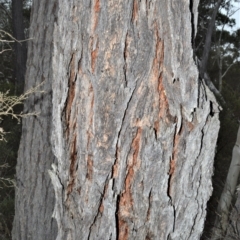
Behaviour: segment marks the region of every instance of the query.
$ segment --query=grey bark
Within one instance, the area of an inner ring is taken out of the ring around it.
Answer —
[[[206,204],[212,191],[211,179],[213,168],[214,151],[219,127],[218,114],[218,106],[214,97],[205,84],[198,81],[198,71],[193,59],[192,40],[194,32],[197,1],[190,7],[186,1],[116,1],[78,1],[70,0],[50,1],[43,0],[35,2],[31,32],[36,31],[37,38],[33,41],[28,63],[28,86],[33,84],[30,80],[34,75],[37,82],[41,81],[44,73],[45,89],[52,90],[52,97],[42,99],[34,108],[48,109],[47,118],[26,119],[25,126],[31,126],[29,121],[42,121],[38,129],[30,127],[22,138],[17,175],[21,177],[22,182],[28,182],[29,186],[25,191],[17,190],[14,230],[15,239],[29,239],[27,234],[34,234],[34,239],[42,239],[44,223],[50,223],[51,208],[54,204],[53,218],[57,220],[58,230],[56,239],[199,239],[206,214]],[[32,153],[28,160],[33,162],[34,154],[44,136],[49,140],[44,146],[44,154],[38,157],[31,167],[36,173],[27,178],[23,172],[29,165],[23,163],[26,154]],[[55,204],[52,198],[45,199],[43,191],[47,190],[52,197],[51,186],[47,184],[36,190],[36,184],[41,181],[40,167],[48,184],[48,179],[45,174],[49,171],[55,193]],[[25,206],[34,201],[36,194],[43,204],[41,209],[34,204],[29,210]],[[25,218],[34,225],[35,231],[20,220]],[[36,214],[40,211],[45,212],[36,220],[30,209]],[[40,25],[41,16],[49,22],[44,26]],[[44,17],[35,10],[46,8]],[[30,137],[32,145],[23,150]],[[20,228],[26,238],[18,237]],[[32,106],[31,98],[25,106]],[[51,156],[44,156],[47,150]],[[49,163],[53,163],[50,171]],[[53,150],[55,158],[51,155]]]
[[[22,122],[22,135],[18,155],[16,171],[16,180],[17,186],[15,192],[15,214],[12,233],[12,239],[19,240],[52,240],[56,239],[57,229],[56,223],[52,216],[54,205],[54,192],[49,175],[47,171],[51,166],[55,158],[52,152],[50,140],[51,133],[52,105],[52,72],[51,63],[53,47],[52,42],[53,38],[52,33],[53,31],[54,15],[51,14],[55,6],[50,2],[49,1],[34,1],[32,9],[32,13],[30,31],[30,36],[33,40],[29,41],[28,46],[29,50],[28,55],[25,90],[44,82],[41,88],[46,93],[42,94],[35,94],[28,99],[25,103],[24,110],[25,113],[39,112],[39,115],[26,118]],[[42,23],[44,18],[45,24]]]
[[[25,40],[24,28],[23,15],[23,1],[21,0],[12,0],[12,12],[13,32],[13,37],[18,41],[15,41],[14,46],[14,63],[15,61],[14,68],[14,78],[15,82],[16,90],[18,93],[22,93],[24,84],[25,73],[26,69],[26,65],[27,53],[26,42],[22,42],[22,40]]]

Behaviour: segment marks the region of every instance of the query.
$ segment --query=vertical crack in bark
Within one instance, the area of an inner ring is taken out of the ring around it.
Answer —
[[[159,107],[159,115],[157,119],[154,123],[154,129],[156,140],[158,135],[160,124],[160,119],[165,119],[168,114],[168,110],[169,106],[168,107],[168,102],[163,84],[163,77],[162,75],[163,71],[164,51],[164,43],[161,39],[159,35],[158,28],[157,24],[155,22],[155,36],[156,40],[155,55],[152,65],[152,80],[150,80],[154,83],[154,87],[156,85],[155,82],[157,81],[158,102],[158,103],[155,104]]]
[[[119,239],[119,233],[120,231],[119,226],[120,228],[119,223],[119,208],[120,194],[118,194],[116,200],[116,207],[115,218],[116,232],[116,236],[117,240]]]
[[[119,155],[118,140],[116,144],[115,160],[114,164],[112,168],[112,178],[115,179],[118,175],[118,171],[119,159]],[[114,180],[113,182],[113,189],[114,187]],[[118,134],[120,135],[120,130]],[[118,138],[119,140],[119,135]]]
[[[65,107],[63,112],[65,112],[66,128],[66,132],[67,136],[69,136],[69,132],[72,127],[73,127],[73,123],[71,120],[71,111],[73,100],[75,96],[75,84],[77,77],[77,75],[75,69],[75,53],[73,53],[69,64],[69,69],[70,75],[68,79],[68,93],[65,105]]]
[[[195,50],[195,28],[194,17],[193,4],[193,0],[189,0],[189,8],[191,16],[191,26],[192,30],[191,35],[191,41],[194,52]]]
[[[155,128],[159,127],[160,122],[159,124],[160,118],[168,124],[169,124],[172,122],[176,122],[176,117],[172,116],[169,111],[169,105],[165,90],[163,83],[163,80],[162,73],[161,73],[158,79],[158,84],[159,102],[159,116],[158,121],[155,121],[154,126]],[[159,130],[160,129],[156,129],[158,133]]]
[[[75,53],[73,53],[69,64],[69,68],[68,89],[68,93],[67,98],[65,103],[65,107],[63,112],[65,113],[66,131],[66,135],[68,140],[69,140],[69,154],[70,154],[69,158],[70,162],[69,173],[69,181],[67,187],[67,202],[69,199],[69,197],[72,191],[75,184],[76,175],[77,163],[76,165],[77,159],[77,152],[76,148],[77,140],[77,134],[75,133],[76,125],[76,116],[72,116],[72,105],[74,100],[75,94],[75,88],[76,88],[75,84],[77,77],[76,71],[75,68],[75,63],[76,59]],[[69,138],[71,133],[72,134],[71,138]]]
[[[97,212],[95,216],[91,225],[90,225],[88,237],[87,239],[89,240],[92,232],[92,229],[97,220],[98,216],[103,213],[104,209],[103,201],[106,196],[105,196],[107,192],[108,188],[109,180],[109,174],[106,179],[104,184],[104,188],[103,193],[99,193],[101,194],[99,201]]]
[[[75,186],[76,174],[76,165],[77,159],[76,142],[76,134],[73,139],[74,139],[72,143],[71,142],[70,159],[70,171],[69,182],[67,188],[67,201],[69,200],[69,196],[73,190],[74,184]]]
[[[203,142],[204,136],[204,129],[207,124],[208,118],[208,116],[205,121],[205,123],[202,129],[201,128],[201,132],[202,136],[201,134],[201,140],[199,150],[199,152],[196,158],[196,160],[200,157],[203,145],[204,140]]]
[[[165,91],[163,84],[162,73],[159,77],[158,82],[159,101],[159,118],[164,119],[166,119],[169,112],[169,108],[168,101],[166,96]]]
[[[165,122],[168,125],[178,122],[177,117],[171,116],[169,109],[169,105],[164,86],[163,81],[163,72],[164,50],[164,43],[161,39],[159,35],[157,23],[155,23],[155,35],[156,39],[155,56],[153,60],[153,65],[152,69],[153,73],[153,81],[157,81],[157,87],[159,103],[158,102],[159,110],[158,119],[154,123],[154,127],[155,137],[157,140],[161,120]],[[181,129],[177,133],[177,124],[176,124],[173,142],[173,151],[172,156],[170,160],[168,183],[167,194],[169,198],[170,203],[173,209],[173,227],[172,231],[175,232],[176,214],[176,210],[173,201],[172,191],[173,177],[175,173],[178,150],[179,139],[180,137]],[[170,235],[167,237],[170,238]]]
[[[152,188],[149,193],[148,202],[149,200],[147,213],[146,220],[147,221],[149,221],[150,217],[151,210],[152,200]]]
[[[83,53],[81,50],[81,54],[78,62],[78,74],[82,74],[80,75],[84,74],[82,72],[82,63]]]
[[[115,179],[118,175],[119,158],[119,149],[118,147],[121,133],[123,125],[124,121],[125,123],[126,114],[127,116],[127,111],[129,107],[129,105],[132,99],[136,89],[136,85],[135,88],[133,90],[128,102],[127,103],[122,119],[120,128],[118,132],[117,140],[116,145],[115,157],[115,161],[112,168],[112,174],[111,178]],[[113,179],[113,184],[112,188],[114,191],[114,181]]]
[[[172,229],[173,233],[175,231],[176,217],[176,209],[174,203],[173,206],[173,211],[174,215],[173,218],[174,216],[173,225],[173,231]]]
[[[125,87],[127,86],[127,78],[126,74],[128,73],[126,73],[128,65],[127,67],[127,59],[129,55],[128,48],[129,44],[128,33],[127,31],[125,38],[125,41],[123,53],[124,62],[123,71],[124,73]]]
[[[127,117],[127,112],[129,108],[129,105],[131,101],[136,90],[136,86],[138,85],[135,85],[135,87],[132,92],[128,101],[122,118],[121,125],[119,129],[117,138],[115,156],[115,161],[112,168],[112,173],[111,178],[113,178],[112,190],[114,191],[115,182],[114,179],[118,176],[119,166],[119,160],[120,162],[119,155],[120,155],[119,152],[120,152],[119,147],[118,147],[122,130],[123,125],[125,121],[126,115]],[[128,239],[128,227],[124,221],[119,217],[120,211],[120,202],[121,198],[120,194],[118,194],[116,200],[116,210],[115,214],[116,228],[116,235],[118,240],[122,239],[120,240]]]
[[[128,235],[130,230],[128,224],[128,220],[132,218],[132,214],[131,213],[133,210],[134,201],[132,195],[132,190],[131,190],[135,175],[135,173],[140,166],[140,163],[138,157],[140,151],[141,143],[142,130],[140,127],[137,129],[137,133],[131,144],[131,148],[133,152],[131,157],[128,162],[127,170],[127,174],[125,180],[125,188],[120,196],[119,200],[118,221],[118,226],[119,232],[118,239],[119,239],[123,240],[128,239]]]
[[[178,149],[180,137],[182,129],[181,129],[179,133],[177,133],[177,125],[175,128],[175,132],[173,142],[173,151],[172,156],[170,160],[169,172],[168,187],[167,193],[170,199],[171,203],[172,204],[173,204],[172,202],[173,198],[172,200],[173,195],[172,190],[173,178],[175,173],[176,167],[177,157],[179,149]]]
[[[170,202],[172,206],[172,200],[171,191],[171,187],[173,174],[175,171],[175,161],[172,159],[170,159],[170,166],[168,175],[169,175],[168,181],[168,185],[167,194],[170,199]]]

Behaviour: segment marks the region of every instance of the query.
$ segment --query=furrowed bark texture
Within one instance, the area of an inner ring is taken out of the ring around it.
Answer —
[[[52,82],[52,106],[48,105],[52,115],[52,124],[44,122],[51,130],[51,141],[48,151],[53,150],[56,160],[49,172],[55,192],[55,206],[53,214],[58,226],[57,239],[196,239],[200,238],[206,213],[206,203],[212,191],[211,180],[214,151],[219,127],[218,108],[215,99],[206,86],[198,80],[198,71],[193,59],[192,44],[196,28],[196,11],[198,2],[176,1],[111,1],[96,0],[90,1],[60,0],[54,1],[54,27],[45,33],[45,44],[52,42],[50,53],[52,57],[48,65],[43,67],[41,57],[37,63],[40,69],[49,72],[46,82]],[[44,171],[55,158],[51,157],[44,160]],[[34,222],[33,217],[25,210],[21,217],[26,216]],[[36,172],[34,181],[38,182],[40,176]],[[30,137],[37,130],[29,129]],[[25,196],[22,204],[28,200]],[[45,218],[49,212],[49,208],[45,213]],[[38,163],[33,168],[37,171]],[[37,3],[43,5],[45,1]]]
[[[16,184],[17,182],[15,201],[15,215],[12,233],[12,239],[17,240],[52,240],[56,239],[57,231],[57,226],[56,221],[52,218],[52,214],[54,206],[54,192],[47,169],[50,169],[55,158],[52,152],[50,140],[51,132],[52,95],[51,90],[52,79],[51,56],[53,46],[52,43],[52,37],[54,17],[54,4],[46,0],[34,1],[32,9],[32,14],[30,32],[30,38],[34,38],[28,44],[28,57],[26,77],[25,91],[44,82],[40,89],[46,93],[35,93],[25,102],[24,111],[31,113],[36,112],[40,114],[22,120],[22,136],[18,155],[18,159],[16,171]]]

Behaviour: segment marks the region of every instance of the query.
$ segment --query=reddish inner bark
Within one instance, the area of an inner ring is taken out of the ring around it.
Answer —
[[[132,21],[136,21],[138,16],[138,4],[137,0],[134,0],[133,6],[132,17]]]
[[[100,0],[95,0],[93,15],[93,31],[95,31],[96,27],[97,27],[99,14],[100,10]]]
[[[129,232],[128,225],[126,219],[129,218],[132,211],[133,205],[134,203],[131,191],[132,184],[134,180],[135,173],[139,167],[139,161],[138,157],[141,145],[142,128],[138,128],[137,133],[132,143],[131,148],[133,152],[131,161],[128,164],[127,175],[125,181],[125,188],[123,193],[120,197],[119,204],[119,213],[118,211],[119,216],[118,220],[119,230],[119,239],[128,239],[128,230]]]

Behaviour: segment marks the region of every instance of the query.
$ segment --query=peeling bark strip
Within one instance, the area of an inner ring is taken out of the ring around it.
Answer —
[[[66,132],[69,137],[69,130],[73,128],[74,124],[75,123],[71,122],[71,111],[73,100],[75,96],[75,83],[77,75],[76,76],[75,65],[75,53],[73,53],[71,57],[71,60],[69,66],[69,72],[70,72],[68,80],[68,94],[67,99],[65,105],[65,110],[66,128]]]
[[[91,40],[91,50],[92,48],[91,55],[91,67],[93,74],[95,70],[95,68],[96,63],[98,52],[98,41],[94,50],[93,49],[93,40]]]
[[[69,197],[72,192],[75,185],[76,177],[77,165],[78,167],[77,158],[77,134],[75,130],[76,128],[76,110],[72,111],[73,107],[72,106],[74,102],[75,95],[76,89],[75,91],[76,86],[75,83],[77,78],[76,59],[76,55],[74,52],[71,56],[71,58],[68,69],[69,73],[68,74],[68,92],[64,108],[65,118],[66,140],[69,150],[69,177],[66,189],[66,194],[67,198],[66,201],[69,205]]]
[[[140,161],[138,158],[139,153],[141,145],[141,141],[142,129],[138,128],[136,137],[133,140],[131,147],[132,154],[128,160],[127,173],[125,181],[125,187],[121,195],[120,196],[118,204],[119,204],[118,209],[118,224],[119,234],[118,239],[128,239],[128,235],[129,229],[127,221],[131,219],[134,221],[131,216],[132,216],[132,213],[134,205],[134,201],[132,195],[132,183],[133,183],[136,171],[140,168]]]
[[[72,145],[71,143],[71,148],[70,165],[70,178],[67,188],[67,196],[69,196],[73,190],[74,184],[75,184],[76,176],[77,160],[76,143],[76,136],[74,136],[74,139]]]
[[[133,0],[133,5],[132,18],[132,22],[137,21],[138,13],[138,0]]]
[[[182,150],[182,146],[180,145],[179,145],[181,134],[181,132],[177,133],[176,131],[175,133],[173,143],[173,151],[172,156],[170,160],[169,174],[168,187],[168,195],[172,201],[173,192],[172,194],[172,187],[175,172],[177,163],[177,160],[178,152]]]
[[[100,0],[94,0],[93,16],[93,30],[94,32],[96,28],[99,20],[100,4]]]
[[[219,126],[216,101],[205,85],[198,87],[198,71],[193,60],[191,15],[195,17],[198,1],[194,1],[190,12],[188,1],[178,0],[146,1],[132,0],[128,1],[78,0],[39,1],[34,0],[34,7],[31,36],[35,35],[38,27],[40,39],[35,39],[30,48],[27,75],[27,87],[34,85],[32,78],[39,82],[42,77],[48,80],[46,90],[52,90],[52,97],[35,107],[42,110],[42,115],[35,119],[24,120],[24,127],[29,130],[24,133],[20,148],[17,175],[26,185],[16,192],[16,214],[14,226],[15,240],[46,239],[93,240],[98,239],[143,240],[149,239],[158,240],[199,239],[201,234],[206,213],[206,203],[211,193],[211,180],[214,151]],[[50,174],[55,193],[55,202],[52,198],[52,187],[44,174],[49,170],[53,151],[56,161]],[[47,33],[41,24],[43,18],[50,21]],[[57,233],[52,223],[51,216],[56,220],[58,228]],[[28,210],[29,203],[33,203],[34,209]],[[51,143],[48,138],[51,132]],[[54,212],[51,203],[55,205]]]

